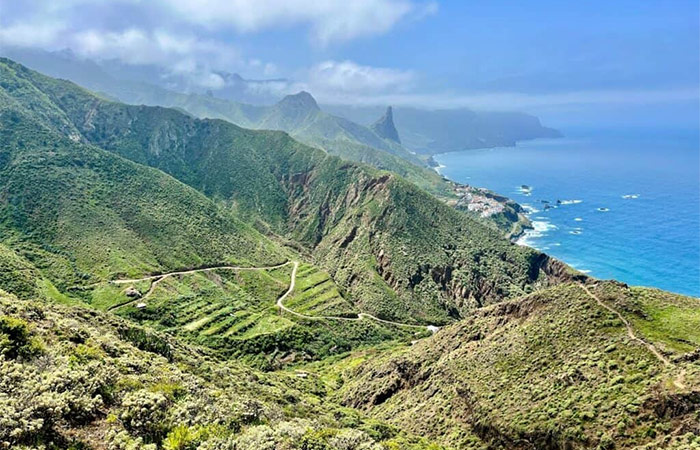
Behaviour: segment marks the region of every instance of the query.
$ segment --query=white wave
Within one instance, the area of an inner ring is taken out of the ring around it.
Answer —
[[[527,204],[521,204],[521,205],[527,214],[535,214],[540,212],[540,210],[536,208],[531,205]]]
[[[583,218],[577,217],[573,219],[575,220],[573,221],[582,222],[583,220]]]
[[[532,221],[533,229],[526,230],[520,238],[515,242],[519,245],[532,247],[537,248],[535,245],[535,241],[549,233],[551,231],[559,228],[555,225],[546,221]]]
[[[543,232],[547,232],[549,231],[558,229],[559,228],[555,225],[547,221],[533,221],[532,223],[534,230],[535,231],[543,233]]]
[[[523,186],[519,186],[516,188],[516,192],[526,196],[531,196],[532,190],[533,190],[532,186],[528,186],[522,185]]]
[[[564,205],[579,204],[583,202],[583,200],[575,199],[573,200],[564,200],[558,201],[559,204]]]
[[[439,166],[434,167],[434,170],[439,174],[441,174],[441,169],[446,168],[446,166],[441,164],[437,165]]]
[[[622,198],[625,199],[635,199],[639,198],[640,195],[638,194],[625,194],[627,195],[622,195]]]

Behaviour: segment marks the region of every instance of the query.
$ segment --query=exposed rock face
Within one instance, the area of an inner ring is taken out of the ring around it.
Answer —
[[[383,138],[391,140],[398,143],[401,143],[398,133],[393,120],[393,110],[391,106],[389,106],[386,111],[384,115],[373,124],[369,127],[378,135]]]

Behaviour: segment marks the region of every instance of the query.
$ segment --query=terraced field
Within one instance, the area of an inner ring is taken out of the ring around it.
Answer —
[[[295,289],[285,301],[285,306],[301,314],[312,316],[324,316],[357,317],[359,311],[347,300],[343,296],[335,283],[327,273],[312,265],[306,264],[300,264],[297,272]]]
[[[285,266],[274,269],[246,270],[217,269],[205,272],[181,274],[132,284],[142,293],[151,292],[148,296],[128,303],[125,293],[126,285],[111,284],[98,287],[93,293],[94,305],[103,309],[111,309],[116,313],[173,333],[183,335],[203,343],[216,336],[245,339],[262,334],[278,332],[293,325],[292,321],[278,315],[275,303],[278,296],[287,289],[290,282],[291,266]]]
[[[94,307],[105,310],[220,352],[225,357],[236,357],[264,370],[272,370],[303,360],[314,360],[347,351],[369,342],[378,343],[393,340],[407,342],[429,335],[431,331],[421,327],[386,321],[357,311],[345,297],[327,273],[312,265],[291,261],[277,266],[265,267],[237,267],[231,266],[186,270],[134,279],[122,279],[79,288],[75,291]]]

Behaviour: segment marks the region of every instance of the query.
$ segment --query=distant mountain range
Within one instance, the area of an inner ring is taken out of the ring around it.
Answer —
[[[519,206],[502,197],[492,195],[485,191],[459,185],[444,178],[432,170],[433,163],[430,154],[451,149],[513,144],[514,139],[556,135],[554,131],[540,126],[536,118],[519,113],[501,114],[514,120],[490,120],[498,114],[478,114],[462,110],[450,111],[432,111],[401,108],[393,109],[319,106],[310,93],[304,92],[286,96],[271,104],[259,104],[271,98],[254,97],[258,104],[230,100],[245,99],[244,92],[273,92],[275,89],[260,89],[262,83],[268,87],[286,80],[245,80],[236,74],[222,74],[231,89],[202,93],[186,93],[164,88],[173,84],[153,67],[124,65],[113,61],[97,62],[79,58],[69,51],[51,52],[8,48],[2,51],[31,67],[56,77],[74,81],[107,98],[131,104],[171,107],[196,117],[222,119],[246,128],[282,130],[301,142],[351,161],[360,162],[397,173],[431,193],[479,218],[483,216],[492,219],[484,223],[499,228],[508,235],[517,237],[529,223]],[[182,89],[187,87],[181,79],[173,85]],[[514,127],[515,122],[528,123],[527,127]],[[477,139],[472,135],[487,136]],[[448,116],[441,125],[442,116]]]
[[[507,146],[514,146],[517,141],[539,138],[550,138],[561,137],[561,132],[542,126],[538,118],[528,114],[516,112],[476,112],[467,108],[454,109],[430,110],[406,107],[394,107],[393,112],[393,119],[401,139],[401,143],[407,148],[418,153],[433,154],[479,148]],[[332,114],[349,119],[361,124],[372,124],[383,112],[383,107],[365,107],[342,105],[322,105],[323,109]]]
[[[118,60],[105,60],[95,61],[77,56],[69,49],[52,52],[42,50],[12,47],[3,47],[0,51],[0,55],[16,60],[52,76],[71,80],[98,92],[103,92],[129,102],[138,102],[142,97],[144,102],[150,102],[173,93],[182,93],[215,96],[222,99],[255,104],[271,104],[278,101],[289,81],[283,78],[255,80],[245,79],[238,74],[219,71],[211,74],[217,78],[215,85],[209,86],[193,82],[192,77],[166,70],[156,65],[135,65],[122,63]]]
[[[263,124],[259,122],[262,112],[256,106],[274,104],[281,100],[290,83],[287,79],[247,80],[237,74],[217,73],[224,84],[216,90],[194,85],[184,77],[171,74],[153,66],[133,66],[111,60],[97,62],[76,57],[71,51],[55,52],[10,48],[0,50],[0,55],[9,57],[37,70],[55,77],[67,79],[127,103],[179,107],[197,116],[223,118],[241,126],[263,126],[267,128],[278,127],[308,141],[347,138],[348,128],[351,135],[364,134],[358,143],[383,149],[387,146],[357,129],[358,124],[368,127],[384,115],[387,106],[363,107],[344,105],[323,105],[320,110],[356,123],[329,125],[329,118],[311,118],[303,124],[293,108],[284,108]],[[413,152],[424,154],[431,154],[477,148],[514,145],[519,140],[561,136],[558,131],[542,126],[537,117],[517,112],[477,112],[467,109],[435,110],[404,107],[395,107],[392,113],[397,135],[387,138]],[[336,132],[329,130],[329,126],[346,130]],[[284,112],[292,113],[292,117],[279,117]]]

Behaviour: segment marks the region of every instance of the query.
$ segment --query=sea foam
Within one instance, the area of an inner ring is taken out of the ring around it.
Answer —
[[[534,244],[535,241],[543,236],[547,235],[550,231],[558,229],[558,227],[550,222],[546,221],[538,221],[536,220],[532,222],[533,229],[526,230],[521,237],[517,239],[516,244],[524,246],[529,246],[534,248],[538,248]]]

